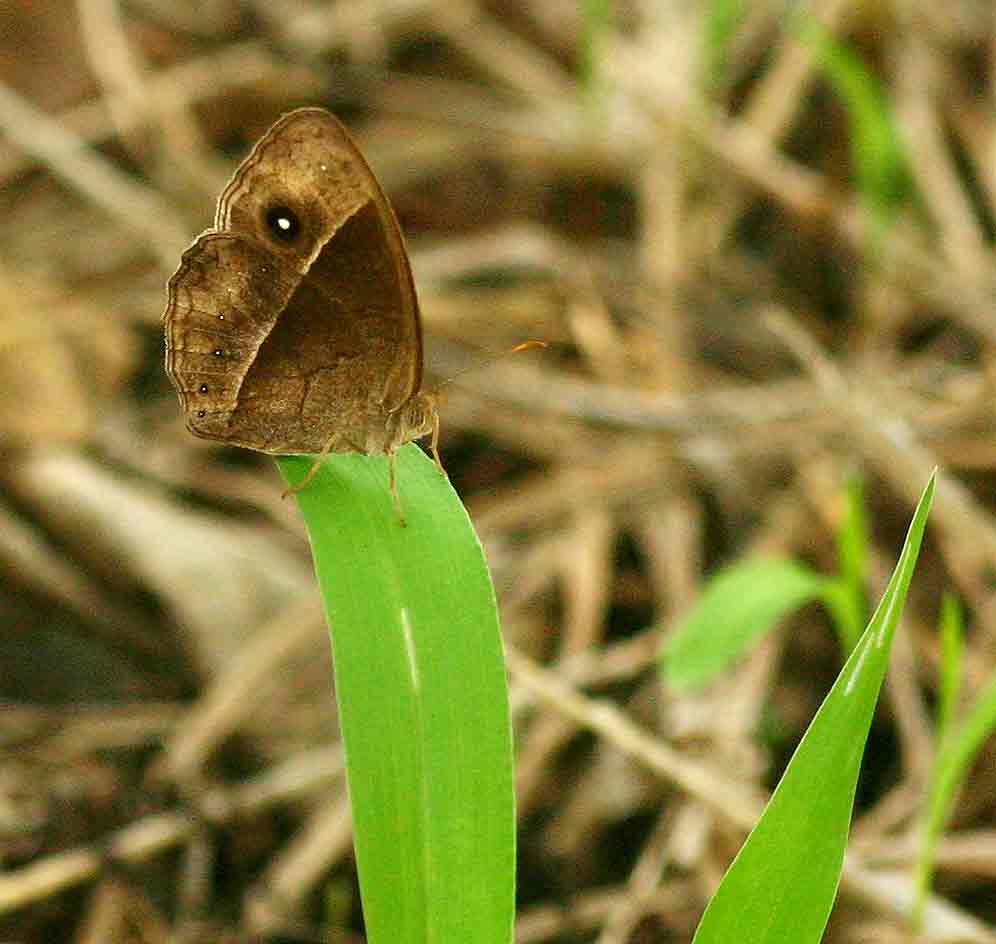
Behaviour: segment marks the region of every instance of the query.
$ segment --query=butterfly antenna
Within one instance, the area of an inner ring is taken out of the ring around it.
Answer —
[[[505,356],[535,349],[545,349],[548,342],[532,339],[516,345],[509,349],[497,352],[492,352],[479,361],[461,369],[451,376],[440,382],[436,388],[437,391],[469,372],[477,370]]]

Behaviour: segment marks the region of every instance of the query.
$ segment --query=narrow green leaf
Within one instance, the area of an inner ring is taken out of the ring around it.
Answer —
[[[741,561],[729,567],[711,580],[695,606],[684,618],[669,638],[664,650],[663,665],[666,683],[677,690],[685,690],[706,684],[751,646],[758,637],[772,628],[780,618],[821,595],[825,584],[824,578],[802,564],[790,560],[753,558]]]
[[[863,585],[867,564],[869,540],[864,498],[864,485],[862,476],[855,474],[850,476],[844,492],[845,510],[837,536],[839,569],[842,576],[851,581]]]
[[[852,651],[865,625],[866,613],[864,595],[858,596],[855,592],[854,584],[842,576],[827,578],[821,593],[822,601],[831,615],[833,623],[838,635],[842,651],[846,655]]]
[[[752,944],[815,944],[821,939],[837,891],[862,755],[887,664],[891,644],[917,558],[934,489],[933,475],[918,505],[898,563],[874,615],[796,751],[765,810],[710,901],[696,934],[694,944],[727,944],[731,941],[748,941]]]
[[[935,731],[936,752],[929,791],[922,816],[921,831],[922,838],[917,858],[916,885],[911,923],[915,931],[922,928],[927,897],[933,880],[934,859],[937,841],[949,817],[953,796],[965,772],[952,778],[949,753],[953,743],[955,713],[961,685],[963,638],[964,631],[962,610],[957,598],[953,594],[945,593],[942,599],[940,622],[941,659],[939,693]]]
[[[952,737],[948,748],[942,756],[939,792],[948,807],[956,791],[973,764],[980,750],[996,728],[996,674],[990,679],[958,733]]]
[[[836,608],[831,606],[845,653],[850,653],[867,620],[867,602],[864,583],[866,572],[869,541],[864,505],[863,482],[860,476],[853,475],[845,488],[845,511],[837,536],[840,594]]]
[[[922,923],[924,900],[932,878],[933,855],[937,840],[949,817],[959,788],[970,771],[982,747],[996,729],[996,673],[986,685],[965,722],[957,732],[949,732],[937,761],[935,775],[928,803],[928,810],[923,830],[924,841],[918,865],[917,883],[918,897],[914,907],[913,924]]]
[[[855,52],[837,38],[815,18],[802,13],[790,21],[796,36],[809,47],[827,79],[845,104],[850,122],[850,146],[856,185],[876,224],[878,237],[887,229],[899,207],[911,198],[913,186],[907,150],[885,87]]]
[[[332,639],[337,697],[346,756],[360,884],[368,942],[379,944],[463,941],[509,944],[514,918],[514,806],[511,737],[505,669],[494,595],[482,549],[464,509],[451,486],[416,445],[411,444],[398,451],[398,482],[408,526],[402,527],[389,499],[387,459],[350,454],[330,456],[296,499],[307,524]],[[278,461],[288,483],[301,482],[314,459],[292,456]]]
[[[936,727],[936,741],[939,749],[949,741],[953,727],[957,704],[960,694],[963,663],[964,619],[960,602],[955,595],[945,592],[942,598],[940,622],[940,647],[941,653],[939,694]]]
[[[979,751],[996,729],[996,674],[990,679],[958,733],[951,738],[949,745],[942,755],[938,780],[938,794],[946,817],[957,790],[974,763]]]

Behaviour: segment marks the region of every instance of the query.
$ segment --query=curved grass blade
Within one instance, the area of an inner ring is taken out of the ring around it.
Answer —
[[[387,459],[346,453],[327,458],[311,483],[295,495],[309,532],[331,635],[340,721],[345,746],[357,860],[368,942],[375,944],[462,941],[509,944],[514,918],[514,804],[511,738],[505,669],[494,595],[482,549],[463,506],[447,480],[417,446],[410,444],[397,453],[399,488],[407,522],[403,528],[391,503]],[[304,479],[314,459],[289,456],[277,462],[291,485]]]
[[[730,940],[759,944],[815,944],[823,935],[839,882],[862,755],[888,661],[889,653],[919,550],[934,489],[933,475],[919,501],[897,566],[869,624],[803,738],[762,815],[708,905],[694,939],[695,944],[727,944]]]
[[[663,655],[665,683],[677,691],[689,690],[706,684],[749,648],[759,636],[772,628],[779,619],[809,602],[822,596],[828,580],[807,567],[792,560],[771,558],[750,558],[734,564],[711,580],[697,603],[681,622],[666,644]]]

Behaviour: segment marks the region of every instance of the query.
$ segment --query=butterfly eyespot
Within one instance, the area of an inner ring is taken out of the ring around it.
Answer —
[[[197,390],[202,394],[206,394],[208,391],[208,386],[206,383],[202,383]]]
[[[206,416],[206,411],[202,409],[196,411],[196,415],[198,418],[202,418]]]
[[[225,315],[222,313],[217,316],[219,321],[225,321]]]
[[[218,348],[219,349],[216,349],[212,352],[215,357],[222,357],[224,353],[222,349]]]
[[[275,205],[266,210],[264,219],[268,231],[271,237],[280,242],[289,244],[296,240],[301,230],[301,223],[297,214],[287,206],[281,205]]]

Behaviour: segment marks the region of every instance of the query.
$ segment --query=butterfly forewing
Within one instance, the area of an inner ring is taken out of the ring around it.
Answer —
[[[363,249],[368,257],[390,260],[390,270],[376,287],[354,282],[351,287],[357,295],[369,299],[374,288],[382,288],[397,299],[392,315],[400,345],[395,349],[390,372],[395,379],[384,400],[386,410],[395,410],[420,387],[422,374],[422,343],[417,300],[405,243],[392,207],[366,161],[342,124],[324,109],[303,108],[284,116],[273,126],[238,169],[219,199],[215,225],[217,229],[251,234],[266,241],[271,238],[263,222],[272,209],[287,205],[300,219],[303,233],[300,251],[277,244],[274,249],[298,256],[312,256],[363,204],[372,203],[379,226],[367,234]]]

